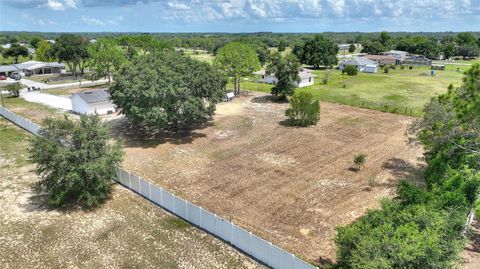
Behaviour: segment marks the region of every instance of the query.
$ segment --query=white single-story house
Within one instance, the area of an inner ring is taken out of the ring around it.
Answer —
[[[355,66],[359,72],[371,73],[375,73],[377,72],[378,64],[377,62],[370,60],[365,57],[352,57],[354,58],[341,62],[339,65],[339,70],[343,70],[346,66],[351,65]]]
[[[65,73],[65,67],[64,63],[52,62],[28,61],[23,63],[18,64],[6,65],[0,66],[0,74],[7,75],[13,72],[18,73],[23,76],[39,75],[48,74],[56,74]]]
[[[314,84],[314,77],[317,76],[313,74],[311,70],[303,68],[302,68],[298,74],[301,80],[296,86],[300,88],[303,87],[309,86]],[[266,70],[260,70],[262,71],[254,72],[255,75],[260,75],[261,77],[260,82],[271,84],[275,84],[279,81],[278,80],[273,73],[271,74],[266,74]]]
[[[72,110],[77,113],[90,115],[96,113],[100,115],[114,113],[116,109],[115,105],[111,102],[110,97],[108,93],[105,89],[98,89],[96,90],[81,92],[77,93],[71,96],[72,106]]]

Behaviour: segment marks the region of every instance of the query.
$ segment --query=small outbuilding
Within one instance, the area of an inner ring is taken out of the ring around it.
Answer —
[[[359,72],[372,73],[376,73],[377,71],[378,66],[377,62],[373,61],[370,60],[364,57],[354,57],[354,58],[344,61],[339,64],[339,70],[342,70],[347,66],[351,65],[356,67]]]
[[[309,86],[314,84],[314,77],[317,76],[313,74],[311,70],[303,68],[302,68],[298,74],[300,78],[300,82],[295,85],[300,88],[303,87]],[[261,71],[256,72],[253,74],[261,76],[260,82],[271,84],[275,84],[279,81],[278,80],[275,75],[276,74],[270,73],[272,74],[267,74],[265,70],[261,70]]]
[[[114,113],[116,109],[115,105],[111,102],[110,97],[108,93],[104,88],[96,90],[81,92],[75,94],[71,96],[72,106],[72,110],[77,113],[82,114],[86,114],[88,115],[97,113],[97,114],[101,115]]]

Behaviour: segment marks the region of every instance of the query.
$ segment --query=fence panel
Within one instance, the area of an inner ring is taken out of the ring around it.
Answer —
[[[140,194],[145,197],[149,199],[150,199],[150,183],[147,181],[141,178],[139,178],[140,180]]]
[[[215,234],[215,215],[203,209],[201,209],[201,225],[200,227],[210,232]]]
[[[187,202],[187,220],[198,226],[201,226],[201,220],[200,218],[201,210],[199,207]]]
[[[248,232],[237,226],[233,224],[232,223],[232,228],[231,243],[245,252],[249,254],[251,254],[250,244],[251,234]]]
[[[316,268],[295,256],[293,263],[293,269],[311,269]]]
[[[135,175],[130,173],[130,179],[131,189],[138,193],[140,193],[140,185],[139,178]]]
[[[293,254],[288,253],[274,245],[272,245],[271,249],[270,264],[268,264],[274,268],[283,269],[292,269],[293,267],[293,261],[295,257]]]
[[[158,205],[161,205],[162,197],[162,192],[160,188],[152,184],[150,185],[151,191],[151,197],[150,199]]]
[[[172,212],[174,212],[173,199],[173,195],[167,191],[166,191],[162,189],[162,206]]]
[[[131,188],[130,181],[130,175],[129,173],[122,169],[121,170],[121,183],[125,186],[129,188]]]
[[[173,212],[184,219],[187,219],[187,211],[186,207],[187,205],[186,201],[178,197],[174,196],[173,198],[173,202],[174,210]]]
[[[252,234],[252,235],[250,239],[250,243],[251,255],[268,265],[270,265],[270,255],[272,244],[262,239],[257,236]]]
[[[119,183],[123,182],[121,180],[122,172],[121,174],[121,169],[117,167],[115,167],[115,172],[116,176],[115,181],[119,182]]]
[[[221,238],[229,242],[231,241],[231,228],[232,224],[229,222],[217,216],[216,215],[215,222],[215,234],[217,235]]]

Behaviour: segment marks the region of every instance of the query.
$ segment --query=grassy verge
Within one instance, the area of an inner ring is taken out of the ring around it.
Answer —
[[[27,133],[21,129],[13,125],[13,124],[1,117],[0,118],[0,155],[4,158],[10,160],[14,160],[15,164],[19,165],[23,165],[27,163],[26,150],[27,145],[28,137]]]

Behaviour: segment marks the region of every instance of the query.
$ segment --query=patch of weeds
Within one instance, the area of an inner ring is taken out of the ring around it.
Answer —
[[[179,218],[171,216],[167,217],[161,222],[161,224],[162,228],[173,230],[183,230],[187,229],[191,227],[191,225],[185,221]]]
[[[111,234],[120,229],[120,225],[118,224],[113,224],[112,226],[107,228],[107,229],[103,231],[98,235],[98,239],[101,240],[107,240]]]
[[[347,125],[355,125],[361,122],[361,119],[356,117],[355,117],[345,116],[347,117],[342,117],[338,119],[338,122]]]

